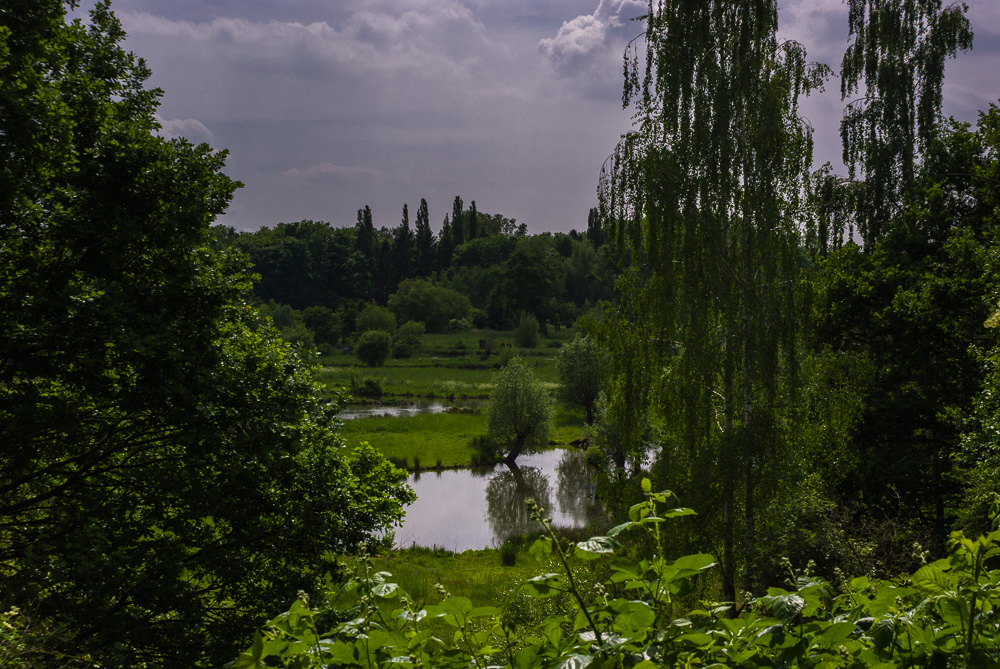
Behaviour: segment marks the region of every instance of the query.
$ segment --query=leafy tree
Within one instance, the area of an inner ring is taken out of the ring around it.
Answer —
[[[651,3],[646,19],[645,77],[640,77],[638,53],[626,53],[625,99],[636,103],[636,130],[625,136],[605,168],[601,189],[602,220],[608,224],[619,248],[630,250],[636,261],[632,272],[621,284],[624,304],[610,313],[604,339],[614,354],[609,412],[618,423],[632,426],[634,449],[646,449],[639,436],[651,415],[664,424],[664,456],[683,466],[672,467],[667,486],[687,492],[709,515],[721,518],[724,599],[735,601],[737,527],[741,524],[744,589],[754,592],[758,507],[773,486],[764,484],[765,477],[778,472],[780,447],[786,441],[783,403],[795,397],[799,312],[794,293],[799,241],[795,215],[802,208],[801,184],[811,165],[811,129],[798,117],[798,98],[812,86],[819,85],[828,69],[806,67],[804,49],[794,41],[778,42],[776,1],[743,4],[709,1],[695,3]]]
[[[302,320],[307,327],[314,332],[316,343],[333,345],[337,344],[340,336],[340,324],[335,312],[327,307],[319,306],[312,306],[302,310]]]
[[[517,239],[516,245],[504,265],[501,276],[493,296],[503,307],[508,317],[524,312],[532,314],[542,323],[552,318],[554,307],[564,282],[564,265],[552,245],[550,235],[538,235]]]
[[[439,241],[437,247],[437,267],[441,269],[447,268],[451,264],[453,251],[455,247],[451,224],[447,214],[443,221],[442,228],[439,237]]]
[[[578,335],[561,350],[557,362],[557,366],[560,384],[560,395],[563,401],[570,405],[582,407],[585,411],[587,424],[592,425],[594,420],[596,404],[601,391],[601,378],[602,358],[596,342],[589,338]]]
[[[429,332],[436,333],[446,332],[450,320],[466,318],[472,310],[468,298],[457,292],[444,287],[434,285],[424,279],[408,279],[400,284],[399,289],[389,298],[388,307],[398,321],[423,321]]]
[[[514,333],[514,345],[521,348],[536,348],[539,343],[539,324],[537,319],[532,314],[526,313],[522,313],[516,329]]]
[[[389,357],[393,347],[393,338],[389,333],[383,330],[369,330],[362,333],[357,342],[355,349],[356,354],[360,360],[370,367],[378,367],[383,365]]]
[[[425,329],[424,323],[410,320],[403,324],[397,332],[393,347],[393,356],[397,358],[405,358],[410,357],[420,350]]]
[[[551,414],[548,397],[535,375],[527,368],[519,357],[513,357],[496,375],[488,411],[488,437],[503,449],[502,457],[505,462],[513,463],[519,455],[541,448],[547,443],[551,422]]]
[[[372,330],[379,330],[387,333],[391,336],[396,332],[397,322],[393,313],[388,309],[373,303],[368,303],[361,311],[356,320],[356,331],[360,332],[364,332]]]
[[[209,225],[225,208],[237,184],[221,173],[225,153],[155,136],[159,91],[144,89],[147,67],[120,47],[125,35],[106,2],[96,4],[88,24],[65,21],[66,4],[53,0],[7,4],[0,13],[0,345],[0,522],[0,608],[18,607],[30,616],[42,647],[25,662],[32,666],[218,666],[249,641],[261,615],[298,590],[318,593],[326,571],[336,571],[326,555],[380,542],[412,497],[390,465],[369,449],[345,459],[333,409],[312,380],[311,371],[243,299],[251,289],[244,256],[217,248]]]
[[[943,9],[941,0],[849,0],[849,31],[854,40],[845,52],[841,72],[841,96],[845,101],[862,91],[864,96],[849,103],[841,126],[845,162],[853,179],[859,169],[864,179],[856,204],[859,231],[866,242],[879,240],[887,221],[897,214],[906,189],[913,183],[919,158],[936,136],[941,116],[942,88],[946,59],[972,47],[972,35],[964,4],[955,4]]]

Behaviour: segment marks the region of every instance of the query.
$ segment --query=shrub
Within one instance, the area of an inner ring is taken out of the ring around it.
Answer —
[[[420,350],[425,327],[422,322],[414,321],[409,321],[399,328],[393,348],[393,356],[396,358],[406,358],[410,357]]]
[[[380,397],[384,395],[384,389],[379,379],[368,376],[363,377],[359,379],[352,374],[350,382],[352,395],[364,397]]]
[[[514,334],[514,342],[517,347],[524,348],[534,348],[538,346],[539,340],[539,326],[538,321],[533,314],[523,313],[520,319]]]
[[[381,330],[370,330],[363,333],[359,339],[356,346],[356,353],[359,359],[367,365],[373,367],[377,367],[383,365],[389,355],[392,348],[392,338],[390,334]]]
[[[365,332],[373,330],[379,330],[393,335],[396,330],[396,319],[392,312],[385,308],[370,302],[362,310],[358,316],[356,322],[356,331],[361,332]]]

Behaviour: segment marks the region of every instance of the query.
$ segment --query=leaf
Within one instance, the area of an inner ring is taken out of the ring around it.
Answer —
[[[641,481],[641,486],[642,492],[647,494],[651,492],[652,488],[650,479],[644,477]]]
[[[661,513],[662,518],[672,518],[689,516],[698,514],[693,509],[687,508],[674,508],[676,509],[667,510]]]
[[[913,586],[924,595],[937,595],[944,594],[952,585],[947,575],[940,569],[933,564],[929,564],[922,567],[913,575],[912,580]]]
[[[711,568],[717,564],[713,555],[701,553],[683,556],[674,561],[673,566],[680,570],[685,570],[702,571]]]
[[[855,624],[850,622],[841,622],[827,625],[820,634],[813,637],[813,643],[825,647],[833,647],[837,646],[854,632],[856,628]]]
[[[780,595],[774,598],[771,603],[770,609],[771,615],[785,623],[792,621],[806,606],[806,602],[799,594]]]
[[[576,545],[576,556],[586,560],[591,560],[596,559],[604,555],[613,553],[615,546],[614,542],[606,536],[596,536],[584,542],[578,542]]]
[[[394,598],[400,594],[399,587],[396,583],[381,583],[371,588],[374,595],[387,599]]]
[[[541,537],[533,543],[528,552],[540,563],[544,564],[550,559],[552,551],[551,539],[548,537]]]
[[[883,618],[875,622],[870,628],[869,633],[872,638],[875,645],[879,650],[884,650],[892,645],[894,641],[896,632],[896,622],[894,618]]]

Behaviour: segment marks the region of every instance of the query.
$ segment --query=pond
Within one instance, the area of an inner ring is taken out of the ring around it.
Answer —
[[[492,467],[413,473],[407,481],[417,494],[417,501],[407,508],[403,526],[396,530],[396,545],[402,547],[414,545],[431,547],[435,546],[458,552],[501,545],[509,536],[539,531],[540,525],[529,518],[525,500],[532,497],[543,507],[555,526],[576,528],[607,523],[603,505],[597,498],[582,451],[556,449],[537,454],[519,457],[516,466],[510,467],[502,464]]]
[[[481,400],[457,400],[415,400],[392,405],[377,404],[373,405],[349,405],[339,413],[339,417],[344,420],[350,420],[374,417],[396,417],[411,416],[428,413],[442,413],[459,410],[472,410],[482,406],[485,403]]]

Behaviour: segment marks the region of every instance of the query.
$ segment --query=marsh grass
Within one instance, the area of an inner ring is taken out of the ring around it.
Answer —
[[[478,453],[473,446],[474,439],[486,433],[486,414],[480,411],[454,413],[424,414],[407,417],[376,417],[345,421],[341,432],[349,448],[356,448],[362,441],[366,441],[396,464],[406,462],[405,469],[418,469],[421,464],[444,468],[466,466],[476,463]]]

